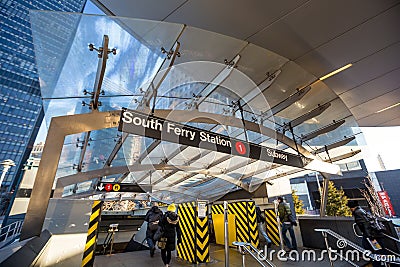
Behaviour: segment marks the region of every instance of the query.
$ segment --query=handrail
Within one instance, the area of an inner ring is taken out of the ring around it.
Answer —
[[[328,242],[327,235],[329,235],[339,240],[343,240],[346,242],[346,246],[349,246],[361,252],[366,256],[373,260],[377,258],[377,254],[375,254],[370,251],[363,248],[344,237],[335,232],[330,229],[314,229],[314,231],[319,232],[321,232],[325,240],[325,243],[327,248],[331,266],[333,266],[333,264],[330,253],[333,253],[339,256],[341,256],[340,254],[336,253],[330,249]],[[399,263],[399,258],[397,257],[396,256],[394,261],[392,260],[388,261],[388,263]],[[354,266],[358,266],[357,265],[353,263],[353,262],[346,258],[340,257],[343,259]]]
[[[359,251],[360,252],[364,252],[367,250],[356,244],[344,237],[335,232],[330,229],[314,229],[314,231],[319,232],[324,232],[339,240],[340,239],[346,241],[347,246],[349,246]]]
[[[106,255],[106,251],[110,244],[111,244],[112,236],[115,233],[108,232],[105,239],[103,243],[103,255]],[[111,255],[111,250],[110,253]]]
[[[383,233],[381,234],[390,239],[391,239],[396,242],[400,243],[400,239],[398,239],[385,233]],[[359,235],[356,230],[355,228],[357,227],[356,225],[358,224],[354,223],[353,224],[353,228],[354,234],[358,237],[362,237],[362,235]]]
[[[271,267],[276,267],[274,264],[265,257],[264,257],[263,253],[256,248],[250,243],[249,243],[234,241],[232,244],[239,247],[239,251],[242,256],[242,267],[245,267],[245,254],[247,253],[253,257],[261,266],[266,267],[270,266]],[[265,262],[269,265],[264,265],[266,264],[263,262]],[[259,259],[262,258],[263,260]]]
[[[114,241],[115,232],[118,232],[118,224],[110,224],[109,227],[108,232],[103,244],[103,252],[104,256],[106,254],[106,250],[109,245],[110,245],[110,254],[111,256],[112,252]]]
[[[19,220],[5,226],[1,228],[0,233],[0,247],[10,240],[10,239],[14,238],[18,235],[20,234],[22,228],[23,220]]]

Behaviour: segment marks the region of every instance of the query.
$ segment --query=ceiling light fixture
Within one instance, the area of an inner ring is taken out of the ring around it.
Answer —
[[[336,70],[331,72],[332,73],[329,73],[324,76],[319,78],[320,81],[322,81],[342,71],[343,71],[352,66],[352,63],[350,63]]]
[[[379,113],[395,107],[400,105],[400,102],[397,103],[385,108],[375,112],[375,113]]]

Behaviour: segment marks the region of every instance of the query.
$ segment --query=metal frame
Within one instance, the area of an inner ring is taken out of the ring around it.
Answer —
[[[101,112],[94,112],[86,114],[81,114],[66,116],[54,117],[51,121],[42,155],[41,162],[38,169],[37,176],[41,179],[36,179],[33,188],[30,200],[21,233],[21,240],[40,235],[43,225],[57,169],[64,142],[65,136],[78,133],[107,128],[117,127],[119,121],[120,111]]]
[[[120,119],[120,110],[104,112],[93,111],[92,113],[56,117],[52,118],[46,140],[46,144],[43,151],[41,163],[38,170],[37,177],[41,177],[41,179],[36,179],[32,192],[31,198],[21,235],[21,240],[31,237],[40,235],[44,220],[50,196],[64,142],[65,136],[79,133],[108,128],[117,127]],[[196,110],[155,110],[154,115],[158,117],[165,118],[178,122],[185,122],[189,121],[216,124],[222,121],[227,125],[237,127],[242,127],[242,120],[234,117],[216,114],[200,112]],[[275,138],[275,131],[264,126],[246,120],[246,129],[256,132]],[[291,145],[294,143],[292,139],[281,137],[282,141],[286,141]],[[312,154],[300,146],[305,155],[314,158]],[[98,176],[107,173],[107,168],[100,170]]]

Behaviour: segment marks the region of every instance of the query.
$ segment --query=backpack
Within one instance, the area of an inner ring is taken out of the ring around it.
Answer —
[[[161,220],[162,215],[159,213],[151,212],[151,214],[149,214],[148,227],[151,231],[155,231],[158,229],[158,225],[160,218]]]
[[[375,216],[369,212],[364,211],[364,213],[369,223],[369,226],[373,232],[377,233],[381,233],[385,231],[386,231],[386,227],[383,223],[382,221],[386,220],[384,218],[378,217]]]

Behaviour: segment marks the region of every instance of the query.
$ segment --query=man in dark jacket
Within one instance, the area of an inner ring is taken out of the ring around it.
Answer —
[[[279,202],[278,209],[279,217],[282,224],[282,234],[283,240],[286,246],[287,246],[289,250],[297,250],[297,243],[293,227],[293,223],[291,219],[292,213],[289,204],[284,201],[282,197],[278,197],[278,204]],[[287,236],[287,232],[288,230],[291,238],[291,243],[289,240]]]
[[[383,239],[379,233],[375,233],[371,227],[370,223],[365,210],[361,208],[356,200],[350,200],[347,205],[351,210],[354,217],[355,223],[362,233],[363,237],[362,238],[362,244],[363,248],[369,250],[373,253],[377,253],[372,247],[370,243],[378,243],[383,249]],[[372,261],[373,266],[381,266],[381,262]],[[380,250],[378,253],[383,253]]]
[[[152,257],[154,256],[155,248],[155,244],[154,235],[158,228],[159,221],[162,219],[163,213],[159,208],[157,203],[155,201],[152,208],[147,212],[147,213],[144,220],[148,223],[147,225],[146,236],[146,240],[150,250],[150,256]]]

